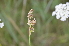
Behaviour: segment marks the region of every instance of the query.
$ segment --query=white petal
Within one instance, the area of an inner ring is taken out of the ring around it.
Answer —
[[[63,8],[66,9],[66,7]]]
[[[56,5],[55,8],[58,8],[59,6],[60,5]]]
[[[66,5],[69,6],[69,2],[66,2]]]
[[[66,19],[67,18],[63,17],[59,20],[64,21],[66,21]]]
[[[56,12],[54,10],[52,13],[52,16],[55,16]]]
[[[67,6],[67,10],[69,10],[69,6]]]
[[[63,4],[63,7],[67,6],[65,5],[67,4]]]
[[[67,14],[66,16],[65,14],[65,18],[68,18]]]
[[[56,15],[57,17],[59,15],[60,16],[59,12],[57,12]]]
[[[59,13],[62,18],[64,16],[63,12],[61,12]]]
[[[69,18],[69,15],[68,16]]]
[[[60,15],[57,15],[56,18],[59,19],[60,17]]]

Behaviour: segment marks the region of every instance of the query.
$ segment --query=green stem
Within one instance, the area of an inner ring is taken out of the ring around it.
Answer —
[[[29,37],[29,46],[31,46],[30,41],[30,34]]]
[[[29,30],[29,46],[31,46],[30,39],[30,34],[31,32]],[[30,26],[31,28],[31,25]]]

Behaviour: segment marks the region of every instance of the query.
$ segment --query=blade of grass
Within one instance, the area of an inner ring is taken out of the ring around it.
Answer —
[[[27,0],[23,0],[23,4],[22,13],[21,18],[20,25],[23,25],[24,24],[24,20],[26,9]]]

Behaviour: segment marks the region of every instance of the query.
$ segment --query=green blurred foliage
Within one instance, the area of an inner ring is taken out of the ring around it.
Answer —
[[[27,21],[27,15],[29,11],[31,8],[34,9],[34,13],[33,13],[35,18],[36,18],[37,23],[36,23],[35,27],[35,31],[36,32],[32,33],[31,38],[31,46],[69,46],[69,24],[68,20],[64,22],[61,21],[56,19],[55,17],[52,17],[52,13],[55,9],[55,6],[59,4],[60,3],[65,3],[69,1],[67,0],[0,0],[0,20],[1,18],[3,23],[4,21],[5,26],[2,28],[0,28],[0,46],[2,45],[3,46],[29,46],[28,43],[28,28],[29,26],[27,24],[28,19]]]

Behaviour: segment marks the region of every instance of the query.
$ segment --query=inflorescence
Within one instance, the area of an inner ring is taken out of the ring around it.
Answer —
[[[31,32],[34,32],[34,26],[36,23],[35,17],[34,19],[32,12],[33,14],[33,10],[32,8],[29,12],[27,18],[28,16],[28,23],[27,23],[29,26],[29,35],[31,35]]]
[[[55,6],[55,11],[52,12],[52,16],[55,16],[56,14],[56,18],[61,20],[62,21],[66,21],[66,17],[67,19],[69,16],[69,2],[65,3],[67,4],[62,4],[62,3],[58,5]]]

